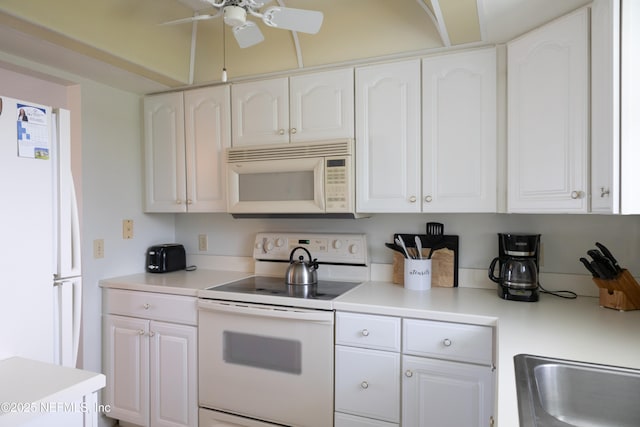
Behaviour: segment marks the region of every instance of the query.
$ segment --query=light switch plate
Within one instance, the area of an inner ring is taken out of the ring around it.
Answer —
[[[207,251],[208,249],[208,236],[205,234],[199,234],[198,237],[198,245],[199,251]]]
[[[93,242],[93,255],[95,259],[104,258],[104,240],[102,239],[95,239]]]

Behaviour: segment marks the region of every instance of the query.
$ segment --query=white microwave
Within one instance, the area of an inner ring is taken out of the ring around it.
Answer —
[[[354,166],[354,141],[350,139],[329,141],[240,147],[227,149],[228,212],[237,217],[320,216],[355,217]]]

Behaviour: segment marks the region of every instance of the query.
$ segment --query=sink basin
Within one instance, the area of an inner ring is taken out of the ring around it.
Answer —
[[[529,355],[519,354],[514,357],[520,423],[520,427],[560,427],[564,426],[587,427],[640,427],[640,370]]]

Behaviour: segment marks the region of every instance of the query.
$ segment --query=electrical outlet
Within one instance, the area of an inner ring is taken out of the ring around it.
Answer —
[[[123,239],[132,239],[133,237],[133,220],[128,219],[124,219],[122,227],[123,227],[122,233],[123,231]]]
[[[104,240],[102,239],[95,239],[93,242],[93,255],[95,259],[104,258]]]
[[[208,249],[208,236],[205,234],[199,234],[198,237],[198,245],[199,251],[207,251]]]

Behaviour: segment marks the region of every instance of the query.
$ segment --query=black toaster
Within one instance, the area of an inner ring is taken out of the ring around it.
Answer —
[[[162,244],[160,245],[155,245],[148,248],[146,256],[146,271],[153,273],[163,273],[186,269],[186,256],[184,246],[180,244]]]

